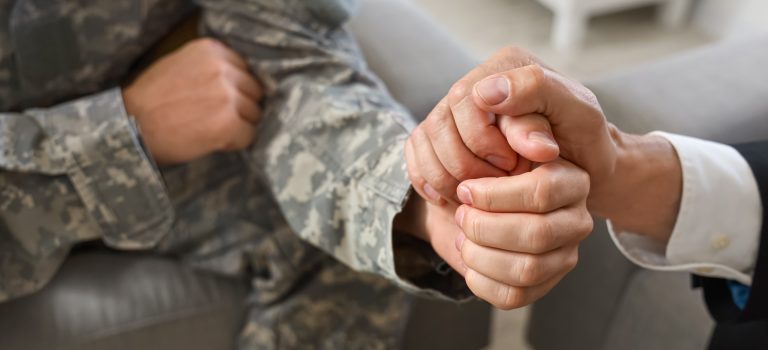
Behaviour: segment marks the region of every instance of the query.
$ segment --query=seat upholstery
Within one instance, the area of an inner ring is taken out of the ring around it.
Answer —
[[[233,348],[243,315],[246,286],[242,282],[193,270],[171,259],[146,254],[124,253],[100,249],[76,252],[69,257],[49,285],[37,293],[0,305],[0,348],[8,350],[93,349],[223,349]]]
[[[768,71],[768,33],[753,36],[706,47],[663,60],[614,74],[592,82],[588,85],[597,96],[607,117],[625,131],[639,133],[660,130],[727,143],[752,141],[764,138],[768,133],[768,80],[765,75]]]

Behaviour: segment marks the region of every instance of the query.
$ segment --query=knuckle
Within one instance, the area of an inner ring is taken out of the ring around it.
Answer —
[[[580,233],[579,240],[583,240],[584,239],[591,234],[594,228],[594,221],[592,217],[586,209],[582,210],[581,224],[579,232]]]
[[[577,266],[579,259],[578,249],[574,249],[574,251],[570,254],[566,260],[566,265],[567,271],[571,271]]]
[[[237,120],[234,118],[239,118],[240,113],[237,107],[237,92],[232,88],[226,87],[221,88],[221,103],[222,103],[220,107],[222,115],[222,118],[227,118],[231,120]]]
[[[228,86],[224,84],[219,84],[212,87],[209,93],[209,97],[214,104],[216,110],[220,112],[220,117],[225,117],[232,113],[235,108],[236,93],[233,89]]]
[[[210,37],[203,37],[205,38],[200,38],[194,41],[193,40],[193,44],[198,45],[201,47],[206,48],[216,48],[220,45],[218,41],[217,40]]]
[[[467,225],[470,236],[472,241],[482,245],[487,243],[483,234],[484,220],[482,216],[478,215],[476,211],[471,209],[467,209],[465,213],[465,220],[467,220]]]
[[[426,181],[423,177],[415,175],[413,172],[409,171],[409,177],[411,182],[414,187],[414,188],[421,189],[425,186],[427,182]]]
[[[529,225],[530,229],[528,231],[530,246],[533,253],[542,253],[551,250],[555,242],[555,239],[552,224],[548,221],[544,219],[530,220]]]
[[[225,61],[217,59],[212,59],[210,62],[210,67],[211,73],[214,78],[218,80],[226,81],[228,79],[227,77],[231,68]]]
[[[211,89],[208,95],[209,97],[217,107],[217,108],[222,109],[231,103],[232,98],[230,93],[228,89],[224,86],[216,86]]]
[[[478,200],[480,205],[481,205],[485,208],[488,208],[489,211],[493,211],[497,210],[496,205],[493,194],[496,193],[495,185],[489,184],[485,186],[471,186],[470,190],[472,193],[472,198]]]
[[[497,51],[496,56],[505,58],[510,57],[515,57],[515,58],[523,56],[528,55],[528,52],[520,47],[515,45],[509,45],[504,47],[503,47]]]
[[[536,184],[529,200],[530,208],[539,212],[544,212],[549,210],[554,200],[554,195],[553,190],[555,183],[551,176],[543,176],[538,178]]]
[[[582,195],[585,199],[589,194],[591,189],[591,179],[590,174],[583,170],[581,170],[579,180],[582,185],[581,187],[582,189]]]
[[[520,73],[515,75],[515,80],[512,85],[520,96],[520,98],[529,98],[534,96],[539,93],[544,85],[546,77],[543,69],[538,64],[535,64],[524,67],[526,68],[520,70]]]
[[[527,71],[530,76],[529,78],[531,82],[532,87],[538,90],[542,87],[546,79],[546,75],[544,69],[540,65],[536,64],[528,65]]]
[[[469,166],[463,162],[451,165],[450,164],[450,169],[448,169],[455,179],[462,181],[467,180],[472,178],[473,169]]]
[[[439,112],[438,114],[436,111],[432,111],[427,116],[424,121],[420,124],[419,128],[421,133],[424,137],[435,134],[436,130],[435,130],[439,125],[439,121],[437,121]]]
[[[453,84],[449,90],[449,96],[452,101],[457,101],[469,94],[470,90],[471,92],[472,84],[468,80],[464,79],[460,79],[460,80]]]
[[[423,132],[427,135],[431,136],[440,133],[444,129],[445,125],[445,109],[439,106],[437,106],[427,117],[423,123]]]
[[[444,192],[451,191],[452,185],[454,180],[451,175],[441,169],[434,169],[427,172],[425,176],[430,185],[440,192]]]
[[[415,188],[422,188],[425,184],[426,182],[424,178],[420,176],[418,171],[412,168],[411,164],[407,164],[406,167],[409,178],[412,184]]]
[[[534,64],[538,64],[539,60],[531,52],[521,47],[513,45],[509,45],[498,50],[492,57],[491,61],[501,65],[502,66],[497,68],[505,68],[507,69],[520,67]]]
[[[498,287],[497,296],[499,302],[495,306],[503,310],[510,310],[518,308],[524,306],[525,294],[524,290],[522,289],[511,286],[505,286]]]
[[[466,241],[462,246],[460,253],[462,258],[468,266],[474,266],[477,258],[475,249],[473,244],[466,244]]]
[[[486,146],[488,139],[487,134],[476,132],[466,132],[463,136],[464,142],[467,147],[475,154],[480,157],[483,158],[487,157],[490,153]]]
[[[185,45],[185,49],[194,50],[207,51],[212,49],[216,44],[215,40],[206,36],[205,38],[199,38],[191,41]]]
[[[541,279],[541,267],[540,262],[538,257],[534,255],[528,255],[521,259],[519,266],[518,271],[514,272],[517,274],[517,278],[520,284],[526,286],[531,286],[539,283]]]
[[[421,139],[426,137],[426,133],[425,129],[427,126],[427,122],[425,119],[425,121],[419,124],[412,132],[409,138],[414,146],[415,147],[417,143],[417,139]]]

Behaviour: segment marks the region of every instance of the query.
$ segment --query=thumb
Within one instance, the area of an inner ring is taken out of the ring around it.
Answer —
[[[515,151],[523,157],[531,161],[539,163],[543,163],[552,161],[558,158],[560,150],[551,130],[551,127],[548,119],[538,114],[529,114],[515,117],[504,115],[498,117],[498,124],[499,128],[509,144]]]
[[[550,119],[550,124],[557,125],[566,121],[557,120],[561,111],[572,111],[579,108],[583,103],[577,93],[559,76],[548,71],[537,65],[530,65],[489,76],[475,84],[472,93],[474,102],[481,110],[499,115],[505,115],[516,116],[537,113],[541,114]]]

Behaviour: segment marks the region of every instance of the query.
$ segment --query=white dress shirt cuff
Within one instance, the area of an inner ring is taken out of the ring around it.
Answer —
[[[686,271],[708,277],[726,278],[750,286],[759,243],[762,220],[762,207],[756,180],[746,160],[733,148],[723,144],[661,132],[654,132],[670,141],[676,151],[682,165],[683,189],[679,213],[673,232],[666,246],[643,236],[627,232],[615,232],[609,221],[608,226],[611,236],[621,252],[633,262],[648,269],[666,271]]]

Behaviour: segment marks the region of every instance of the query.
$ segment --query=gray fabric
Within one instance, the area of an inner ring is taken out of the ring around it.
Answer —
[[[768,135],[768,33],[696,50],[691,52],[596,80],[588,85],[597,96],[609,120],[628,132],[643,133],[654,130],[660,130],[728,143],[758,140]]]
[[[477,300],[459,304],[438,300],[416,298],[413,304],[411,317],[408,321],[403,341],[403,350],[420,350],[429,349],[452,350],[482,349],[489,344],[489,332],[491,320],[491,309],[487,303]]]
[[[422,120],[446,93],[450,86],[475,66],[478,62],[468,51],[454,40],[420,9],[407,1],[377,0],[363,1],[359,14],[352,19],[351,27],[369,66],[386,84],[394,98],[408,109],[416,119]]]
[[[4,350],[95,349],[232,349],[244,314],[245,284],[213,275],[201,273],[171,260],[143,254],[120,254],[109,250],[71,255],[66,261],[49,285],[38,293],[0,305],[0,344]]]
[[[611,327],[607,329],[604,349],[640,350],[651,349],[699,350],[705,348],[714,323],[708,315],[700,290],[691,290],[690,275],[686,273],[661,273],[644,270],[640,270],[633,275],[619,304],[616,309],[616,317],[611,320]]]
[[[620,303],[627,282],[636,267],[621,255],[609,237],[604,221],[596,221],[594,233],[582,243],[579,253],[580,257],[577,267],[558,284],[549,294],[533,305],[532,309],[528,335],[530,343],[537,349],[600,349],[607,331],[611,327],[616,308]]]

